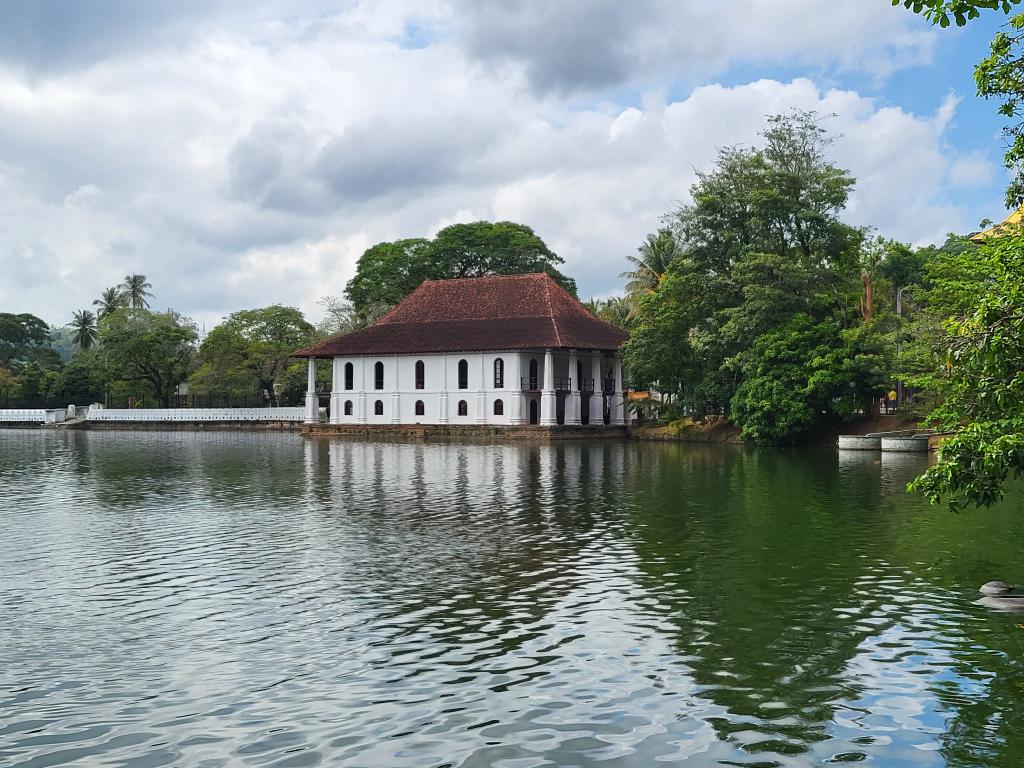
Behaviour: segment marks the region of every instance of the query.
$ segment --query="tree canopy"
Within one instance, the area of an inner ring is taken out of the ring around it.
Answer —
[[[166,408],[179,385],[186,380],[190,372],[198,334],[192,322],[173,312],[157,313],[142,309],[119,309],[106,317],[99,334],[109,381],[142,382],[150,386],[157,400]]]
[[[358,315],[365,319],[374,315],[378,316],[404,298],[426,279],[446,279],[537,272],[547,272],[575,296],[576,290],[575,282],[557,270],[563,262],[528,226],[508,221],[491,222],[479,221],[474,223],[454,224],[439,231],[433,240],[411,239],[380,243],[366,250],[359,259],[355,276],[346,284],[345,295]]]
[[[848,417],[884,387],[878,331],[861,332],[858,325],[871,322],[876,272],[884,259],[864,256],[864,233],[837,218],[855,182],[849,173],[828,161],[833,140],[815,113],[794,111],[769,118],[759,147],[722,147],[713,168],[700,172],[691,190],[692,203],[679,207],[669,218],[679,250],[668,262],[655,290],[647,287],[639,302],[625,354],[635,386],[652,386],[698,416],[728,413],[749,438],[762,442],[788,441],[826,417]],[[849,373],[851,385],[840,384]]]
[[[13,314],[9,313],[0,313],[0,364],[16,370],[21,365],[34,360],[44,353],[49,340],[49,327],[41,318],[28,313]]]
[[[1024,233],[1018,231],[988,241],[979,248],[945,253],[932,298],[947,308],[950,316],[942,323],[941,347],[943,376],[942,401],[929,417],[937,428],[956,433],[941,445],[938,463],[912,485],[934,503],[946,498],[954,509],[970,505],[988,506],[999,499],[1006,479],[1024,475]]]
[[[1005,14],[1009,14],[1014,6],[1018,5],[1022,0],[892,0],[892,6],[902,5],[916,13],[922,14],[930,21],[942,27],[948,27],[954,20],[957,26],[964,26],[971,20],[979,18],[982,11],[989,10],[1001,11]]]
[[[207,335],[199,349],[200,366],[192,377],[193,384],[198,390],[220,394],[244,392],[267,393],[276,404],[277,400],[275,385],[288,367],[290,353],[315,339],[315,329],[296,308],[274,305],[263,308],[234,312]]]

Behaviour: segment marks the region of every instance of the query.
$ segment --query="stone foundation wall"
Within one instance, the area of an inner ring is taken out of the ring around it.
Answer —
[[[384,436],[413,439],[450,438],[494,438],[524,440],[553,440],[615,438],[625,439],[627,435],[625,426],[605,426],[601,427],[579,426],[552,426],[521,425],[513,426],[487,425],[436,425],[322,424],[303,425],[302,434],[316,437],[327,436],[376,437]]]

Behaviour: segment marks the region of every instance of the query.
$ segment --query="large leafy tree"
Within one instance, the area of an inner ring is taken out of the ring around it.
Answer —
[[[832,139],[815,113],[795,111],[769,118],[761,146],[720,149],[714,168],[701,172],[691,190],[693,202],[678,209],[670,219],[681,252],[668,261],[655,289],[648,289],[639,301],[626,352],[631,378],[691,406],[697,414],[732,414],[740,423],[754,412],[750,407],[728,407],[746,377],[768,375],[751,362],[760,337],[784,326],[799,314],[826,325],[829,338],[838,338],[839,330],[861,321],[856,309],[861,288],[859,255],[864,233],[838,220],[854,182],[849,174],[828,161]],[[789,390],[807,412],[820,415],[807,382],[814,371],[802,370],[803,386]],[[777,440],[788,430],[784,421],[780,430],[748,430],[754,440]],[[794,433],[806,429],[797,418],[790,421]],[[749,386],[742,396],[749,400]]]
[[[103,364],[102,353],[99,349],[93,348],[77,353],[56,375],[49,391],[50,399],[58,403],[86,404],[102,400],[104,392],[105,372]]]
[[[547,272],[575,296],[576,290],[575,282],[561,273],[558,268],[564,260],[552,252],[540,237],[528,226],[508,221],[491,222],[479,221],[474,223],[454,224],[439,231],[431,243],[428,255],[433,269],[440,278],[458,278],[542,272]]]
[[[297,308],[274,305],[269,307],[235,312],[209,333],[199,349],[201,364],[192,381],[211,392],[235,392],[247,389],[265,392],[276,402],[277,398],[275,386],[288,366],[290,353],[315,339],[316,331]]]
[[[16,314],[8,313],[0,313],[0,364],[16,371],[21,365],[38,358],[49,345],[49,328],[45,322],[37,316],[27,313]]]
[[[73,319],[70,325],[73,335],[73,343],[83,350],[88,349],[94,345],[98,338],[97,319],[95,314],[89,310],[81,310],[73,312]]]
[[[364,323],[399,302],[426,279],[445,279],[534,272],[547,272],[575,296],[576,288],[574,281],[562,274],[558,268],[563,262],[528,226],[512,222],[479,222],[452,225],[441,230],[433,240],[411,239],[380,243],[370,248],[360,257],[355,274],[346,286],[345,296]]]
[[[192,367],[196,341],[198,336],[195,326],[191,321],[173,312],[156,313],[143,309],[132,310],[120,309],[109,315],[101,326],[99,336],[102,347],[106,382],[142,383],[150,387],[155,398],[164,406],[169,406],[171,398],[179,385],[187,379]]]
[[[365,317],[373,313],[375,307],[393,307],[426,279],[437,272],[431,268],[428,240],[418,238],[379,243],[366,250],[358,261],[355,275],[346,285],[345,294],[357,315]]]
[[[941,429],[956,433],[940,447],[938,462],[911,486],[935,503],[946,497],[953,508],[975,505],[987,506],[1000,499],[1006,479],[1024,475],[1024,232],[1014,231],[969,251],[948,252],[937,275],[933,296],[951,315],[943,325],[941,371],[944,400],[931,415],[931,421]]]
[[[843,330],[834,319],[817,321],[805,314],[796,314],[786,323],[759,336],[739,360],[744,376],[731,403],[731,417],[741,426],[743,436],[757,442],[770,443],[791,440],[812,429],[825,418],[849,419],[855,412],[866,408],[871,397],[884,391],[889,367],[887,347],[879,335],[870,332],[870,325]]]

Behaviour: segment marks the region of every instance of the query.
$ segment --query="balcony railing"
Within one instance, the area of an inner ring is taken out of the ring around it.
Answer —
[[[521,390],[532,392],[537,391],[541,391],[543,387],[543,379],[540,377],[522,377],[521,382]],[[572,378],[566,377],[554,377],[554,389],[557,391],[569,391],[572,387]]]

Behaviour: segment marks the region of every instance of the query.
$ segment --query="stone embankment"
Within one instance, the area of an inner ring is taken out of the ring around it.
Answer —
[[[611,438],[626,438],[625,426],[548,426],[526,425],[507,426],[497,425],[430,425],[370,424],[338,424],[320,423],[303,425],[302,434],[313,437],[347,436],[352,437],[383,437],[426,440],[438,438],[537,440],[543,441]]]

